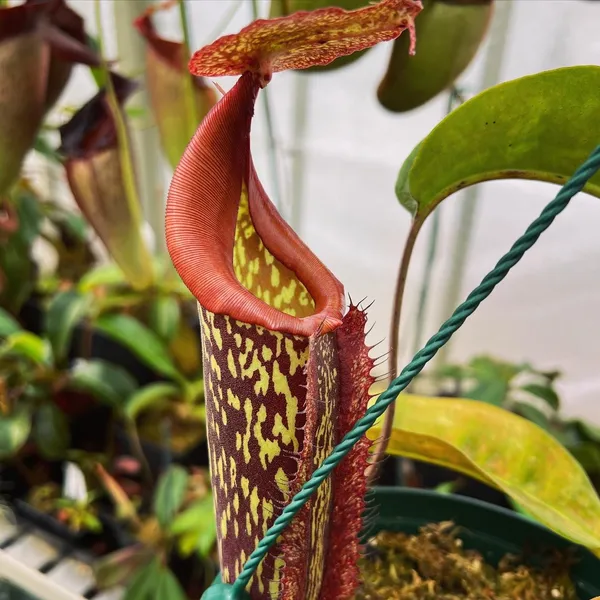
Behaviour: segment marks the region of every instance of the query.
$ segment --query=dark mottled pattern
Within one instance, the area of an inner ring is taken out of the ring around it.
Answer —
[[[200,309],[204,356],[209,448],[223,580],[233,582],[251,553],[283,507],[331,451],[354,417],[354,409],[367,404],[371,364],[364,361],[364,314],[352,307],[338,331],[309,339],[273,332]],[[331,554],[343,542],[345,555],[358,553],[355,531],[360,525],[366,456],[362,442],[360,448],[337,469],[333,480],[325,482],[289,527],[261,565],[249,587],[252,599],[274,598],[311,600],[345,598],[341,595],[325,596],[322,587],[329,586]],[[355,575],[339,573],[342,581],[352,581]],[[341,538],[339,534],[349,523],[351,533]],[[343,561],[334,567],[348,569]],[[334,494],[340,506],[332,506]]]

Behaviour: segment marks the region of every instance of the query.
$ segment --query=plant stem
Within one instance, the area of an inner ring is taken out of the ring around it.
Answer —
[[[155,235],[155,252],[160,255],[165,250],[164,221],[164,182],[162,174],[163,158],[158,130],[154,122],[149,96],[146,85],[132,95],[127,105],[136,111],[137,115],[129,117],[132,144],[136,159],[136,181],[138,185],[139,195],[145,218],[151,226]],[[144,0],[128,1],[119,0],[112,2],[120,72],[126,76],[143,78],[146,71],[146,42],[131,25],[134,19],[148,7],[152,5],[152,0]]]
[[[458,222],[458,226],[455,230],[455,240],[453,248],[447,287],[443,295],[442,320],[449,316],[460,300],[460,293],[464,279],[465,269],[473,234],[473,227],[479,200],[479,186],[466,188],[461,204]],[[495,14],[488,35],[489,43],[484,62],[482,79],[480,89],[484,90],[500,82],[504,62],[508,31],[515,2],[514,0],[507,0],[503,2],[496,3]],[[451,347],[451,343],[441,348],[433,364],[433,368],[438,368],[447,362]]]
[[[273,202],[277,208],[281,208],[281,188],[279,176],[277,157],[277,146],[274,131],[274,127],[269,96],[267,88],[262,90],[263,104],[266,118],[269,143],[269,155],[273,185]],[[253,20],[260,18],[258,6],[258,0],[252,0]]]
[[[405,242],[396,282],[393,304],[393,313],[390,326],[389,335],[388,360],[389,370],[388,377],[390,381],[396,378],[399,352],[400,325],[404,293],[410,262],[417,237],[422,225],[422,220],[413,220],[412,224]],[[366,472],[368,485],[372,484],[378,474],[379,466],[384,455],[392,428],[395,410],[395,403],[392,403],[385,412],[381,435],[372,454],[372,461]]]
[[[429,296],[429,291],[437,252],[441,219],[441,207],[437,207],[432,216],[432,223],[429,240],[429,244],[427,258],[420,290],[418,310],[415,322],[415,333],[413,347],[413,355],[419,350],[422,344],[423,331],[424,327]],[[463,94],[454,86],[453,86],[448,97],[448,101],[445,116],[448,116],[456,106],[462,104],[465,100]]]
[[[422,339],[430,286],[436,257],[439,236],[440,222],[441,221],[439,207],[432,216],[432,225],[430,233],[429,242],[428,253],[419,295],[419,302],[416,319],[415,332],[413,346],[413,355],[420,349]]]
[[[179,0],[179,10],[182,33],[183,33],[184,59],[184,63],[182,66],[186,75],[184,79],[184,96],[186,115],[185,115],[190,138],[194,135],[200,121],[199,117],[198,106],[196,100],[194,79],[192,75],[188,73],[187,62],[191,55],[191,38],[186,4],[186,0]]]
[[[145,482],[149,485],[153,485],[153,478],[151,470],[143,449],[136,424],[133,420],[127,419],[125,422],[126,432],[128,437],[132,452],[136,459],[140,462]]]

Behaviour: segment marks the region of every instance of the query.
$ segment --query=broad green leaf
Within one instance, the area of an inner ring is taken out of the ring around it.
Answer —
[[[87,314],[91,300],[89,296],[82,295],[74,290],[68,290],[55,295],[50,304],[47,312],[45,316],[45,324],[46,334],[52,346],[55,359],[57,363],[61,361],[67,357],[70,347],[74,328]]]
[[[181,376],[172,360],[167,347],[155,333],[131,316],[122,314],[108,314],[100,317],[95,324],[100,331],[117,341],[137,355],[143,362],[160,374],[180,380]]]
[[[91,292],[94,288],[102,286],[123,285],[127,283],[125,275],[121,268],[113,263],[102,265],[95,268],[82,277],[78,284],[78,288],[81,293]]]
[[[69,378],[68,386],[73,389],[89,393],[97,399],[115,408],[122,408],[125,403],[131,396],[137,388],[137,384],[134,378],[122,367],[100,360],[79,360],[72,369]]]
[[[527,364],[515,364],[509,363],[486,356],[477,356],[471,360],[468,366],[471,375],[477,379],[484,380],[498,379],[508,383],[520,373],[531,369]]]
[[[152,407],[156,407],[161,406],[168,402],[170,398],[176,397],[181,394],[181,390],[179,386],[168,383],[153,383],[135,391],[127,400],[124,407],[125,415],[131,420],[135,420],[140,413]]]
[[[600,500],[583,468],[551,435],[527,420],[502,409],[473,400],[423,397],[403,394],[398,397],[388,452],[446,467],[478,479],[501,490],[510,496],[537,520],[568,539],[600,554]],[[369,433],[369,438],[375,439],[381,434],[381,421]]]
[[[42,455],[49,459],[58,459],[64,457],[69,446],[70,438],[70,433],[68,423],[65,414],[51,402],[46,402],[39,407],[36,412],[34,417],[33,432],[33,437]]]
[[[12,315],[5,310],[0,306],[0,337],[5,337],[21,330],[21,326]]]
[[[555,390],[551,387],[538,384],[529,384],[521,387],[522,390],[544,400],[553,410],[558,410],[560,406],[560,400]]]
[[[0,461],[12,456],[27,442],[31,428],[31,415],[27,409],[23,408],[17,410],[10,415],[4,415],[0,414]]]
[[[162,569],[160,573],[158,586],[154,598],[157,600],[187,600],[188,598],[172,571],[167,567]]]
[[[507,82],[490,88],[464,103],[439,123],[411,154],[401,169],[396,185],[396,193],[401,204],[411,212],[417,222],[422,222],[440,202],[457,191],[480,182],[498,179],[530,179],[561,184],[565,182],[585,160],[598,143],[597,131],[589,124],[597,122],[600,111],[600,66],[577,66],[548,71]],[[600,197],[600,173],[596,173],[583,189],[591,194]]]
[[[586,421],[578,420],[574,421],[574,423],[579,430],[587,439],[600,443],[600,428]]]
[[[160,296],[152,300],[149,311],[149,324],[152,330],[164,341],[168,343],[172,341],[175,336],[178,332],[181,316],[180,306],[176,298],[172,296]]]
[[[18,331],[11,334],[5,339],[4,343],[0,348],[0,355],[7,354],[18,356],[28,359],[37,364],[49,366],[52,362],[52,349],[49,342],[28,331]]]
[[[180,554],[185,557],[195,553],[202,558],[208,557],[215,546],[217,535],[212,494],[197,501],[176,517],[171,527],[171,533],[177,536],[177,546]]]
[[[414,57],[409,54],[410,40],[405,36],[400,36],[394,43],[386,73],[379,86],[377,94],[381,104],[390,111],[399,112],[409,111],[426,103],[451,86],[454,82],[473,60],[484,38],[492,13],[492,0],[473,3],[449,3],[437,0],[425,0],[423,10],[416,19],[417,47]]]
[[[467,398],[478,400],[497,406],[501,406],[504,402],[507,396],[508,390],[508,385],[505,381],[498,379],[494,379],[492,380],[480,382],[475,388],[466,395]]]
[[[176,465],[172,465],[168,469],[159,479],[154,496],[153,509],[159,523],[163,529],[168,528],[184,500],[189,478],[188,474],[183,467]]]
[[[162,567],[159,554],[157,554],[146,564],[138,570],[128,586],[127,586],[123,600],[150,600],[155,598],[156,592],[160,579],[162,571]]]
[[[583,442],[569,447],[570,452],[588,473],[600,473],[600,447],[595,442]]]

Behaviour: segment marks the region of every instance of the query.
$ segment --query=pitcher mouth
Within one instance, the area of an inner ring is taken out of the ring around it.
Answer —
[[[176,169],[168,195],[166,214],[166,232],[167,246],[175,267],[184,282],[203,308],[217,314],[225,314],[241,322],[262,326],[270,330],[305,336],[332,331],[340,325],[344,309],[344,290],[342,285],[281,217],[265,192],[254,167],[250,150],[250,132],[255,102],[262,83],[258,74],[248,72],[242,75],[231,91],[224,96],[203,121]],[[247,204],[248,218],[246,230],[240,231],[241,211]],[[243,237],[253,238],[252,255],[247,257]],[[240,271],[248,269],[258,277],[245,282]],[[258,268],[260,262],[269,266],[270,282],[264,269]],[[242,259],[249,261],[244,265],[239,264]],[[236,245],[241,247],[241,252],[236,252]]]

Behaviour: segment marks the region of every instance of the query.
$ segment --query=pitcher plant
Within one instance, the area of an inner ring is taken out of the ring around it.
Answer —
[[[352,303],[346,311],[343,286],[276,212],[255,171],[250,149],[250,132],[256,98],[275,72],[328,64],[335,59],[395,38],[408,28],[414,45],[414,19],[422,6],[415,0],[387,0],[355,11],[332,8],[251,23],[238,34],[225,36],[194,54],[189,67],[194,76],[240,75],[238,81],[204,119],[177,167],[168,196],[166,219],[167,246],[178,273],[198,301],[203,343],[208,435],[222,579],[231,583],[276,516],[368,406],[373,361],[365,342],[366,311]],[[249,587],[252,598],[334,599],[351,597],[358,583],[359,534],[365,503],[365,476],[370,442],[363,438],[292,524],[260,566]]]

